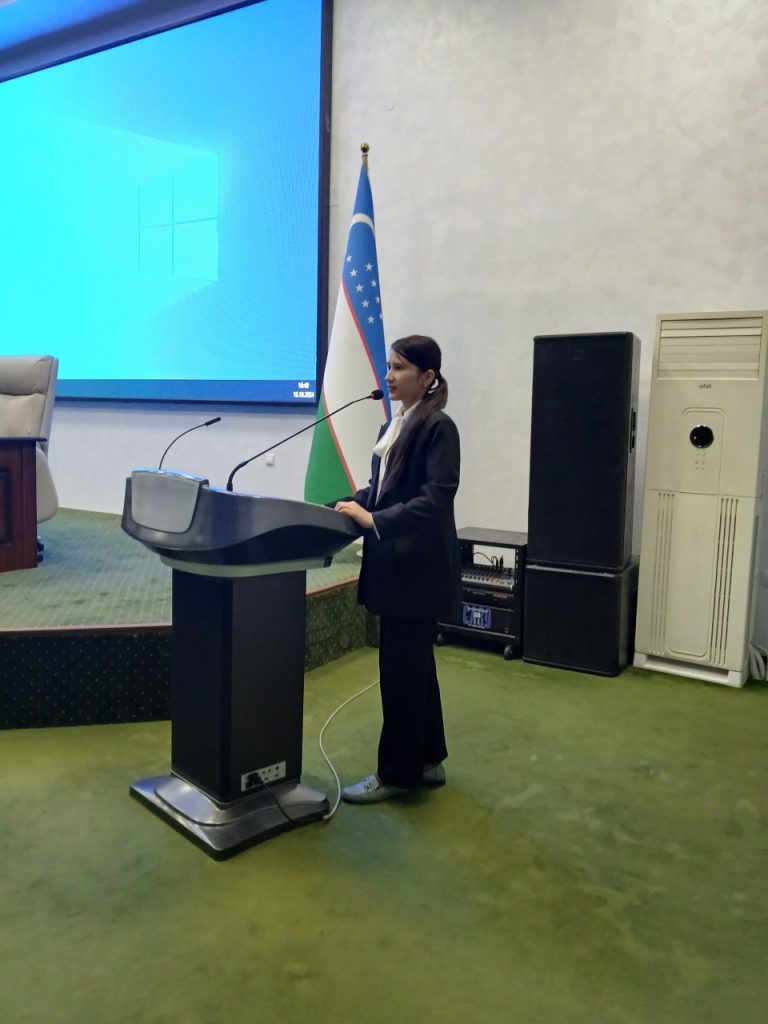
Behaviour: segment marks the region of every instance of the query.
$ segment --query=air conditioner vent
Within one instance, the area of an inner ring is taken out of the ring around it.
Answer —
[[[725,665],[728,640],[728,631],[734,562],[734,552],[739,504],[738,498],[722,497],[720,503],[717,531],[717,540],[715,564],[715,576],[712,601],[710,640],[710,663],[714,665]]]
[[[657,515],[656,546],[654,554],[653,592],[651,609],[650,652],[661,655],[665,653],[665,641],[669,584],[670,557],[672,548],[675,496],[674,492],[660,492],[658,500]]]
[[[763,317],[735,317],[730,319],[706,318],[688,320],[676,319],[661,320],[659,353],[657,378],[740,379],[756,379],[759,373],[763,324]]]

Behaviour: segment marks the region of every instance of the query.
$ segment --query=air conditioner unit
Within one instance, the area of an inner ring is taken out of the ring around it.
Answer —
[[[637,618],[635,666],[738,686],[746,682],[755,606],[768,607],[760,587],[768,587],[768,566],[759,567],[760,535],[768,456],[768,406],[766,400],[768,369],[768,311],[734,312],[662,315],[658,317],[651,386]]]

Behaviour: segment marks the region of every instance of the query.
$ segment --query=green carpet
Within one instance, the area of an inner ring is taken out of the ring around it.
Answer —
[[[130,781],[168,770],[169,728],[166,723],[9,732],[0,735],[0,965],[3,1024],[423,1024],[765,1024],[768,987],[766,976],[768,815],[764,774],[768,756],[768,686],[755,683],[741,691],[633,670],[611,680],[503,661],[498,654],[451,646],[438,651],[450,751],[447,788],[376,806],[342,807],[331,823],[306,826],[217,864],[127,796]],[[331,784],[315,743],[320,727],[333,708],[376,675],[375,651],[361,650],[308,674],[304,781],[330,792]],[[375,690],[341,712],[327,733],[326,744],[347,783],[374,768],[379,699]]]
[[[166,624],[171,622],[171,570],[162,564],[159,558],[122,531],[118,515],[61,508],[53,519],[40,525],[45,545],[45,559],[37,568],[0,574],[0,629],[23,629],[74,626]],[[329,568],[310,570],[307,575],[307,592],[311,593],[354,579],[359,575],[360,560],[354,546],[337,554]]]

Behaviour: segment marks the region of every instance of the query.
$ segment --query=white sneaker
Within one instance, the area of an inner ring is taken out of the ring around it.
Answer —
[[[424,785],[435,787],[439,787],[446,784],[446,775],[444,767],[442,763],[438,763],[423,769],[422,781]]]
[[[342,799],[347,802],[354,803],[370,803],[379,802],[409,792],[403,788],[385,785],[380,781],[377,775],[373,774],[366,777],[357,783],[342,790]]]

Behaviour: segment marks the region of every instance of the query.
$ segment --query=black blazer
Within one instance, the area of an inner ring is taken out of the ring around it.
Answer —
[[[460,602],[460,574],[458,545],[454,516],[454,498],[459,484],[460,448],[458,431],[452,420],[443,411],[433,411],[422,421],[408,418],[399,437],[412,443],[398,479],[393,482],[385,475],[379,498],[375,500],[381,460],[374,454],[370,483],[352,498],[373,513],[376,529],[365,530],[358,600],[375,614],[389,617],[443,619],[458,613]]]

